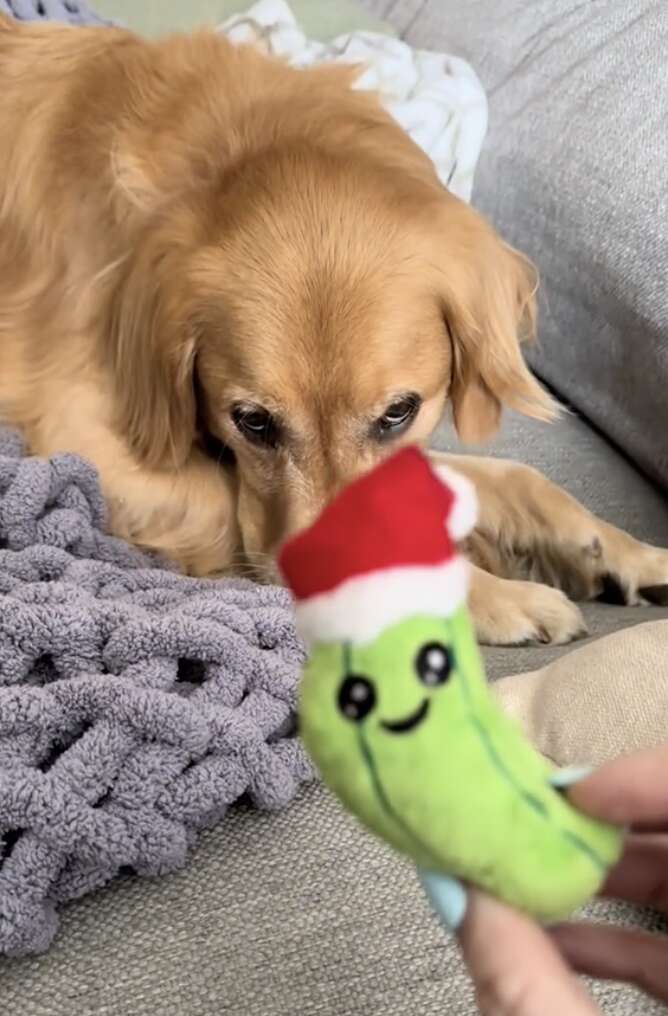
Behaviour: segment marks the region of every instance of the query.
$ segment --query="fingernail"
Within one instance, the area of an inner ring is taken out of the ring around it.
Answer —
[[[423,889],[431,904],[443,923],[450,931],[455,932],[463,922],[467,907],[467,894],[462,884],[455,879],[435,873],[418,870],[418,876]]]
[[[550,775],[549,780],[550,784],[557,789],[565,789],[584,779],[593,773],[594,769],[592,766],[581,766],[571,766],[558,770]]]

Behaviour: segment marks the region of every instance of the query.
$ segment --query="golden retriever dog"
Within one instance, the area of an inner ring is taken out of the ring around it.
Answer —
[[[519,342],[532,333],[535,279],[524,258],[504,244],[484,220],[440,185],[430,162],[370,95],[350,88],[355,72],[335,66],[299,71],[207,32],[148,42],[122,30],[19,25],[3,18],[0,23],[0,416],[22,429],[33,453],[77,452],[97,465],[115,534],[164,553],[192,575],[251,574],[271,580],[277,543],[307,522],[343,484],[403,442],[425,443],[448,406],[460,437],[478,442],[494,432],[503,406],[549,420],[555,407],[524,365]],[[579,597],[596,597],[613,576],[628,603],[668,583],[668,553],[644,545],[596,518],[539,474],[513,462],[455,456],[450,463],[474,480],[482,506],[479,526],[467,549],[475,564],[470,602],[481,640],[494,643],[568,641],[584,629],[579,609],[557,587]]]

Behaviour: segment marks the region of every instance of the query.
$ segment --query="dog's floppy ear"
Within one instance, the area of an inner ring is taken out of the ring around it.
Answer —
[[[506,406],[531,417],[548,421],[557,416],[557,405],[531,374],[522,356],[521,343],[534,337],[536,312],[535,308],[536,274],[528,260],[500,240],[491,228],[470,209],[463,206],[461,228],[454,227],[448,262],[442,269],[443,311],[453,347],[451,395],[455,425],[459,435],[465,442],[480,442],[493,435],[499,425],[502,408]]]
[[[174,251],[150,243],[126,262],[112,301],[105,353],[110,357],[115,390],[116,424],[146,465],[179,467],[187,458],[194,440],[196,427],[196,405],[194,375],[196,344],[180,285],[182,267],[174,263]]]

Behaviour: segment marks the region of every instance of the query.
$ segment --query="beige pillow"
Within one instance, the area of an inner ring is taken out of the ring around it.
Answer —
[[[514,716],[538,749],[559,766],[585,764],[598,765],[612,758],[668,740],[668,619],[625,629],[568,653],[542,669],[506,678],[494,683],[491,688],[505,710]]]

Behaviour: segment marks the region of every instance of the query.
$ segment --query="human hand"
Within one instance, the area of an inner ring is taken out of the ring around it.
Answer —
[[[484,1016],[592,1016],[600,1011],[573,972],[634,983],[656,997],[668,1002],[668,939],[639,931],[598,925],[567,923],[545,931],[528,918],[477,891],[472,891],[459,936],[463,954],[476,986],[479,1008]],[[630,828],[622,859],[610,875],[600,894],[668,911],[668,744],[608,764],[569,789],[569,799],[586,814]]]

